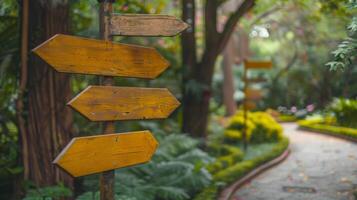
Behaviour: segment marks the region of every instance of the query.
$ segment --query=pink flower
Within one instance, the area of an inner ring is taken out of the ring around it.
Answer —
[[[291,107],[290,111],[293,113],[297,112],[297,108],[294,106],[292,107]]]
[[[314,104],[311,104],[306,107],[306,108],[308,112],[310,112],[314,111]]]

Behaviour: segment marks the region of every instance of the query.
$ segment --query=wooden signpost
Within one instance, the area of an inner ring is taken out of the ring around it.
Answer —
[[[272,62],[270,61],[253,61],[245,60],[244,63],[245,68],[248,69],[271,69],[272,67]]]
[[[246,151],[247,147],[247,126],[248,110],[256,109],[256,105],[254,101],[261,99],[263,96],[261,91],[256,89],[253,89],[249,88],[249,84],[254,83],[260,83],[265,81],[265,79],[261,78],[248,78],[248,70],[271,69],[272,67],[272,62],[270,61],[253,61],[245,60],[244,63],[244,72],[243,76],[244,86],[244,90],[243,109],[244,125],[242,137],[243,137],[243,147]]]
[[[37,47],[32,51],[59,72],[102,75],[102,86],[89,86],[67,104],[92,121],[103,121],[103,135],[74,138],[62,151],[53,162],[75,177],[102,172],[100,179],[100,200],[114,200],[114,169],[149,162],[158,145],[158,143],[149,131],[144,131],[115,134],[114,120],[163,119],[168,117],[180,104],[172,94],[165,88],[151,88],[117,87],[112,86],[114,82],[113,76],[154,79],[169,66],[169,62],[165,59],[153,48],[111,42],[113,35],[138,36],[174,36],[185,30],[189,26],[175,17],[163,15],[120,15],[112,13],[112,4],[115,0],[98,0],[100,4],[100,28],[101,40],[90,39],[60,34],[56,35]]]
[[[244,106],[247,110],[251,110],[256,109],[257,106],[255,102],[253,101],[246,101],[245,103],[244,101]]]
[[[145,88],[123,87],[101,86],[89,86],[67,104],[92,121],[104,121],[150,119],[166,119],[180,104],[172,94],[165,88]]]
[[[257,89],[255,89],[247,88],[245,91],[245,99],[250,100],[258,100],[262,98],[263,96],[262,91]]]
[[[183,31],[188,28],[188,25],[181,20],[175,17],[166,15],[159,15],[137,14],[121,14],[119,15],[113,15],[111,18],[111,26],[112,24],[111,33],[112,35],[133,36],[175,36]]]
[[[96,136],[80,137],[72,139],[72,140],[56,158],[53,163],[59,166],[75,177],[83,176],[96,173],[130,166],[150,161],[158,145],[158,143],[149,131],[141,131],[139,132],[134,132],[115,134],[111,134]]]

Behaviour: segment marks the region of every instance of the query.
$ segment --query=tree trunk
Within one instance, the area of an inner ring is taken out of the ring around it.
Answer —
[[[205,47],[201,62],[197,62],[194,66],[192,61],[190,64],[194,67],[190,69],[192,73],[189,74],[187,79],[191,85],[191,87],[195,87],[195,93],[186,89],[183,94],[184,98],[183,131],[197,137],[206,137],[206,131],[209,113],[209,101],[212,93],[211,88],[212,81],[215,63],[218,56],[224,49],[230,37],[234,30],[237,23],[245,13],[249,11],[254,5],[255,0],[246,0],[241,3],[227,21],[222,32],[220,34],[217,30],[217,10],[221,2],[218,0],[205,1],[205,11],[204,9],[205,17]],[[186,44],[182,46],[183,55],[188,52],[192,46]],[[187,7],[183,4],[183,14],[187,12]],[[188,67],[184,65],[184,69]],[[182,57],[185,61],[185,56]],[[194,34],[190,36],[194,37]]]
[[[235,93],[234,82],[233,68],[234,64],[236,55],[237,57],[237,52],[235,49],[236,44],[233,36],[231,36],[231,38],[225,49],[223,53],[223,74],[224,78],[223,83],[223,101],[226,111],[226,116],[231,116],[235,114],[237,108],[236,103],[234,99],[234,91]]]
[[[25,102],[27,113],[26,133],[21,134],[21,141],[26,141],[27,146],[23,146],[22,155],[24,167],[24,178],[31,181],[38,186],[42,186],[55,185],[61,182],[65,184],[68,188],[73,188],[73,179],[67,174],[51,163],[55,157],[70,140],[73,136],[72,125],[72,115],[71,110],[65,105],[71,98],[70,75],[55,72],[52,68],[39,58],[32,54],[29,59],[28,68],[27,102]],[[29,47],[32,49],[57,33],[68,33],[69,15],[69,8],[68,3],[58,3],[54,5],[53,1],[34,0],[30,2],[29,15]]]
[[[183,118],[182,131],[188,133],[193,133],[191,127],[195,126],[195,121],[189,120],[185,120],[191,117],[189,116],[193,113],[191,104],[192,92],[189,87],[192,82],[193,70],[195,66],[196,62],[196,50],[195,27],[195,0],[182,0],[182,20],[189,24],[190,26],[186,31],[182,33],[181,41],[182,51],[182,62],[183,76],[182,81],[183,89],[182,87],[183,97],[182,103],[183,105]]]

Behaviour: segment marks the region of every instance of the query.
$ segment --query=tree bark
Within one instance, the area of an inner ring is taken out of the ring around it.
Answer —
[[[28,67],[27,102],[24,103],[28,114],[26,117],[26,133],[21,134],[21,141],[26,141],[28,146],[22,146],[23,150],[22,158],[24,165],[24,178],[31,181],[37,186],[42,186],[55,185],[61,182],[66,186],[73,189],[73,179],[57,167],[51,164],[55,157],[70,140],[73,136],[72,125],[72,115],[71,110],[65,105],[71,99],[70,76],[66,74],[56,72],[52,68],[39,58],[32,54],[29,58]],[[55,6],[51,1],[33,0],[29,6],[29,48],[32,49],[57,33],[68,33],[69,27],[69,8],[68,3],[57,3]]]
[[[196,65],[196,48],[195,29],[196,21],[195,23],[196,9],[195,0],[182,0],[182,20],[189,24],[191,26],[187,30],[183,32],[181,37],[182,55],[182,66],[183,72],[182,83],[183,101],[182,99],[183,109],[183,119],[182,131],[188,133],[193,133],[190,128],[195,126],[195,121],[189,120],[184,120],[190,118],[190,115],[193,113],[191,109],[192,108],[191,104],[192,100],[191,99],[193,95],[188,84],[192,84],[191,80],[192,80],[194,66]]]

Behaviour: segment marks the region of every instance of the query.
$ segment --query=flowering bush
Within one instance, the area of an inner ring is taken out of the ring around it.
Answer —
[[[247,141],[253,143],[258,143],[278,141],[282,138],[282,127],[276,122],[272,116],[267,113],[263,112],[248,112],[247,123]],[[242,133],[244,126],[244,121],[243,112],[239,111],[236,115],[232,117],[229,125],[224,133],[225,141],[233,143],[242,141]]]
[[[357,100],[347,99],[335,99],[329,106],[327,109],[333,114],[336,119],[337,125],[349,127],[353,128],[357,128]]]

